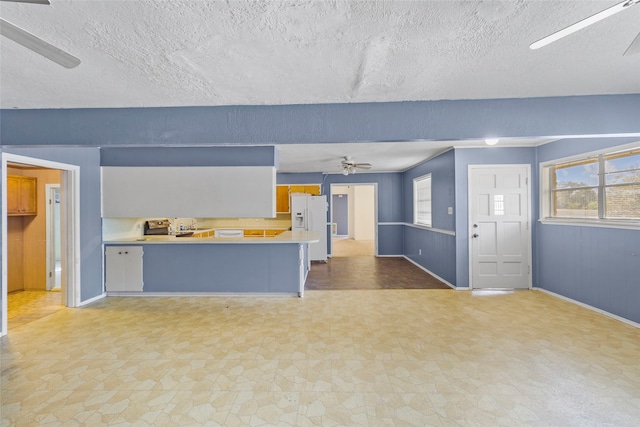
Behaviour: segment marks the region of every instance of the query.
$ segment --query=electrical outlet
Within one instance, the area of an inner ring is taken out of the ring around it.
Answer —
[[[421,255],[421,249],[419,249],[419,251],[418,255]]]
[[[453,207],[448,207],[448,214],[451,215],[453,214]]]

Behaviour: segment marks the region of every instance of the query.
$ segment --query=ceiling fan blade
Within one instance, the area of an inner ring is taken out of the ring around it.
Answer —
[[[1,1],[11,2],[28,3],[39,4],[50,5],[50,1],[48,0],[0,0]]]
[[[52,45],[30,33],[1,18],[0,19],[0,34],[4,36],[66,68],[70,69],[77,66],[82,62],[78,58]]]
[[[529,49],[537,49],[556,41],[584,28],[624,10],[629,7],[634,5],[640,3],[640,0],[626,0],[622,2],[593,15],[567,27],[541,39],[531,44]]]
[[[640,53],[640,33],[638,33],[638,34],[624,53],[623,55],[626,56],[634,55],[635,54]]]
[[[360,169],[369,169],[373,166],[369,163],[357,163],[353,166]]]

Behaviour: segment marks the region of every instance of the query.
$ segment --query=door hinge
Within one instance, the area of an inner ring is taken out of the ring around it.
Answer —
[[[531,269],[529,265],[528,268],[528,274],[531,274]]]
[[[53,277],[52,276],[52,272],[49,272],[49,278]]]
[[[525,177],[525,185],[528,185],[528,177]]]

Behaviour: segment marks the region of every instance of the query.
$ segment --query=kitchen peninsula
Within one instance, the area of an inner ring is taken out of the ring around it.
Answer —
[[[279,296],[292,295],[303,296],[305,279],[309,269],[308,244],[318,242],[318,233],[286,231],[274,237],[242,237],[230,238],[208,237],[144,236],[105,240],[105,277],[107,295],[190,295],[229,294],[270,295]],[[127,281],[134,276],[133,286],[124,288],[119,285]]]

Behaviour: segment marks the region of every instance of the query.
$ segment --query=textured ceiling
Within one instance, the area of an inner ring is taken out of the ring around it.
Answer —
[[[0,2],[2,17],[82,59],[82,65],[69,71],[1,37],[1,108],[62,108],[249,105],[372,102],[416,100],[505,98],[597,94],[640,93],[640,55],[621,56],[640,29],[640,6],[636,6],[543,49],[532,51],[527,46],[533,41],[618,2],[613,1],[370,1],[76,1],[52,0],[52,6]]]
[[[0,36],[0,108],[91,108],[342,103],[459,99],[482,99],[604,94],[640,93],[640,56],[621,55],[640,30],[640,5],[535,52],[527,48],[531,42],[617,3],[618,0],[595,1],[545,0],[476,1],[163,1],[75,1],[51,0],[51,6],[0,2],[0,16],[82,59],[81,66],[68,70]],[[452,146],[481,146],[483,141],[433,142],[297,145],[281,146],[281,171],[338,171],[340,157],[350,155],[355,161],[374,163],[373,171],[402,170]],[[547,142],[542,140],[510,140],[499,145],[535,145]]]

